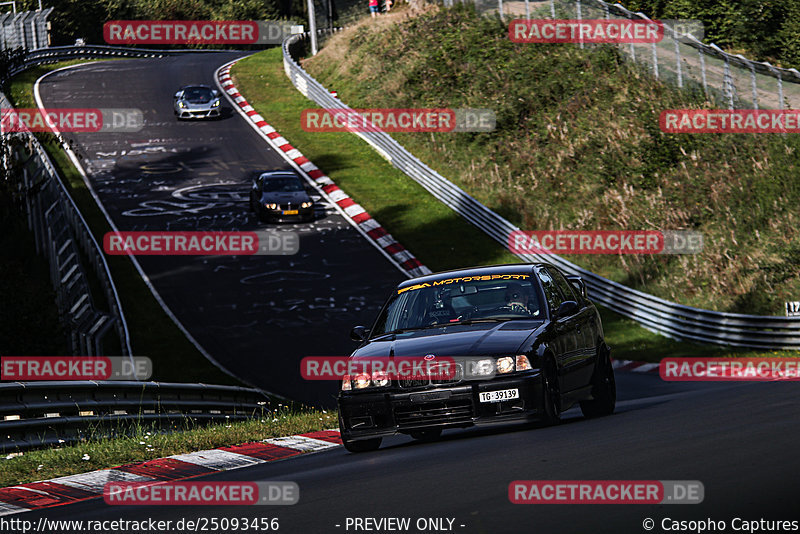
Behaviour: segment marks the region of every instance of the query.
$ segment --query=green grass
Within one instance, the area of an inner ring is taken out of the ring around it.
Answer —
[[[518,262],[516,258],[429,194],[412,180],[385,161],[368,145],[355,135],[344,133],[307,133],[300,127],[301,110],[318,107],[294,89],[284,72],[280,50],[268,50],[242,60],[233,67],[232,75],[238,89],[262,116],[307,157],[318,166],[370,213],[391,233],[426,265],[435,271],[470,266]],[[746,351],[675,341],[640,327],[636,322],[601,308],[604,329],[614,358],[656,362],[665,357],[688,356],[716,356],[797,355],[791,351],[772,352]],[[330,87],[338,90],[338,85]]]
[[[80,443],[59,448],[16,453],[0,458],[0,487],[30,482],[106,468],[173,455],[256,441],[265,439],[333,428],[337,427],[337,417],[335,412],[307,410],[291,411],[280,405],[274,410],[265,410],[261,416],[252,420],[187,428],[177,433],[163,433],[144,426],[136,427],[135,432],[128,437],[103,440],[98,430],[97,436]]]
[[[236,380],[223,373],[203,357],[160,307],[128,257],[122,256],[106,256],[111,273],[118,290],[130,332],[134,354],[151,358],[153,362],[153,380],[183,382],[200,382],[224,384],[238,384]],[[41,142],[51,158],[98,242],[102,244],[102,236],[111,229],[86,187],[82,177],[55,140],[54,135],[38,135]],[[30,69],[12,78],[5,93],[14,105],[21,108],[36,107],[33,95],[33,85],[38,78],[50,71],[86,61],[70,61]],[[96,299],[96,304],[104,306],[105,299]]]

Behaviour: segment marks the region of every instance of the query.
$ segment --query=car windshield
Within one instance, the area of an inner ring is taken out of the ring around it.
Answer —
[[[184,90],[184,99],[191,101],[206,102],[212,99],[213,95],[212,90],[206,87],[189,87]]]
[[[537,291],[532,284],[533,280],[529,274],[489,274],[447,279],[401,288],[392,298],[382,312],[372,332],[373,336],[394,332],[418,329],[441,325],[505,320],[539,318],[543,315]]]
[[[299,178],[292,176],[274,176],[270,177],[261,177],[262,189],[265,192],[296,192],[304,190],[303,185]]]

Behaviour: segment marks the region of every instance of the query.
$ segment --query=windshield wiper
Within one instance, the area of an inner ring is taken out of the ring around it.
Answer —
[[[480,323],[493,322],[505,322],[515,320],[514,318],[480,318],[478,319],[467,319],[460,321],[449,323],[446,325],[468,325]]]
[[[442,323],[431,325],[422,326],[410,328],[404,328],[382,333],[371,339],[377,339],[385,336],[414,331],[430,329],[446,327],[455,324],[465,324],[458,321],[458,323]]]

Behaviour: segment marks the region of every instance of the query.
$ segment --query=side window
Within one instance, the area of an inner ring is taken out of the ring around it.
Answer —
[[[583,301],[576,294],[573,288],[560,272],[554,269],[548,268],[548,272],[551,272],[552,277],[564,296],[565,300],[573,300],[580,304]]]
[[[545,268],[538,271],[538,276],[542,284],[546,299],[551,312],[554,313],[559,307],[563,299],[556,284],[551,275]]]

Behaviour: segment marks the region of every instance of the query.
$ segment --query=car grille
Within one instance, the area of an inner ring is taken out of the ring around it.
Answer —
[[[455,384],[461,382],[463,379],[463,365],[460,363],[455,363],[455,372],[452,378],[442,378],[434,377],[430,378],[398,380],[399,387],[404,388],[410,388],[434,385],[442,385]]]
[[[300,204],[287,203],[285,204],[279,204],[279,208],[282,210],[289,210],[300,209]]]
[[[417,405],[400,406],[395,408],[395,421],[399,427],[413,427],[444,423],[467,423],[472,422],[473,412],[473,407],[470,399],[431,402]]]

